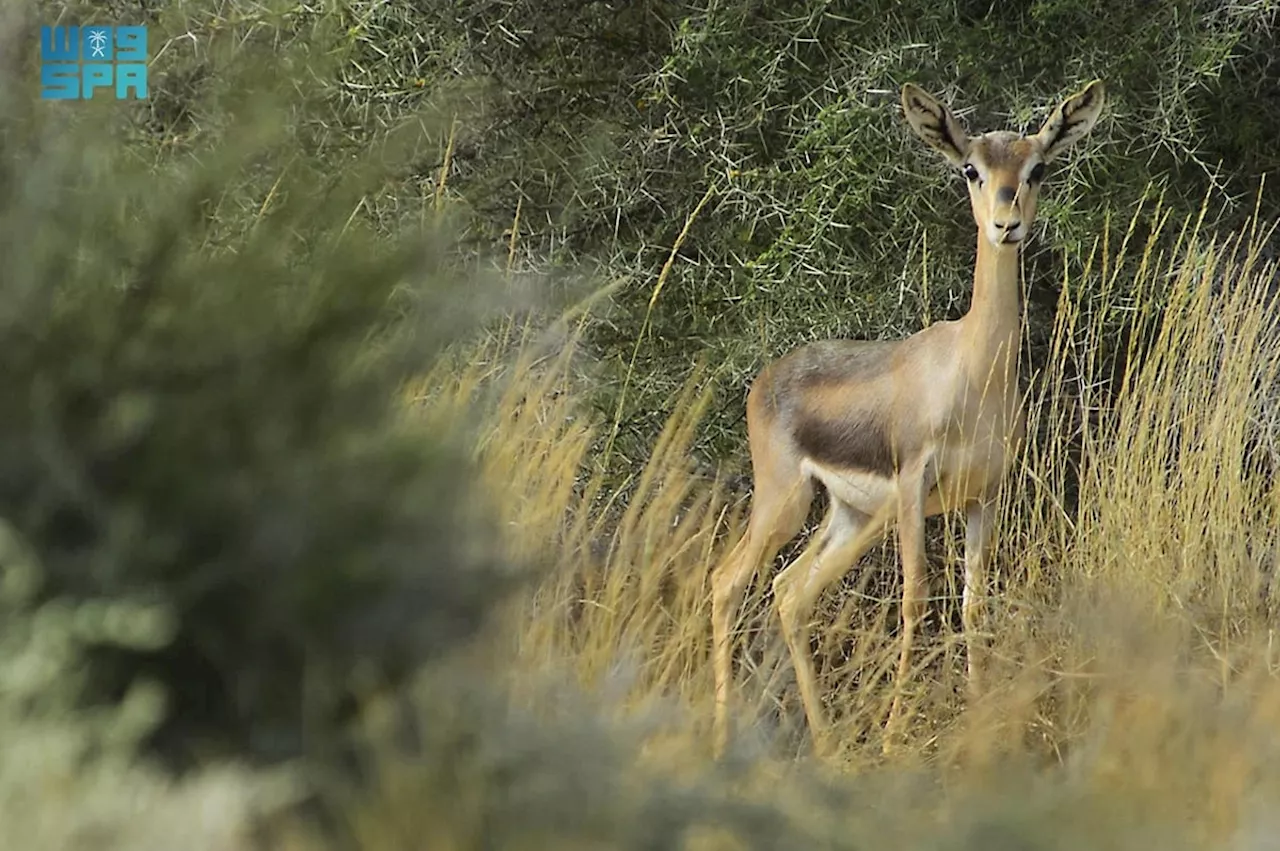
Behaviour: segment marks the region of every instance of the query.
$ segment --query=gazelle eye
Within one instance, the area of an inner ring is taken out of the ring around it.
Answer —
[[[1028,183],[1038,183],[1043,179],[1045,170],[1045,164],[1041,162],[1035,165],[1031,170],[1028,176]]]
[[[966,163],[962,168],[962,172],[967,180],[971,182],[977,181],[980,176],[978,171],[972,164]]]

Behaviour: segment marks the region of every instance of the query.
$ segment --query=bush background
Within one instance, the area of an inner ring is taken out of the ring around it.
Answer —
[[[806,340],[831,336],[893,337],[965,311],[972,267],[973,229],[960,181],[905,128],[896,92],[909,79],[950,100],[973,132],[999,128],[1035,130],[1055,104],[1095,76],[1108,82],[1107,114],[1088,142],[1053,169],[1027,259],[1030,324],[1041,361],[1064,264],[1079,266],[1112,219],[1125,222],[1139,198],[1162,194],[1176,219],[1210,199],[1212,219],[1236,225],[1251,213],[1262,175],[1275,169],[1280,106],[1274,3],[1176,0],[1130,4],[1060,0],[1021,3],[651,2],[420,2],[415,3],[267,4],[224,2],[201,12],[186,6],[116,4],[120,12],[153,20],[157,47],[174,38],[155,67],[146,127],[154,144],[178,145],[218,124],[195,107],[200,92],[220,84],[210,68],[216,54],[329,43],[337,81],[307,88],[327,105],[308,132],[309,143],[337,168],[356,147],[430,113],[438,144],[405,163],[369,205],[383,224],[418,217],[424,197],[435,194],[447,149],[446,193],[465,214],[463,250],[550,277],[575,296],[600,279],[619,283],[612,310],[591,327],[596,407],[617,425],[620,470],[636,464],[698,358],[706,359],[717,398],[696,448],[705,462],[743,464],[742,402],[748,380],[763,362]],[[687,221],[707,192],[714,194],[696,216],[656,299],[654,283]],[[1263,213],[1276,211],[1266,192]]]
[[[767,360],[811,338],[901,336],[932,320],[958,317],[967,306],[975,234],[961,182],[909,132],[901,117],[897,91],[909,79],[950,100],[972,130],[1037,128],[1052,107],[1094,77],[1108,82],[1107,115],[1087,142],[1053,170],[1027,260],[1031,315],[1040,363],[1064,262],[1080,268],[1094,240],[1149,192],[1162,193],[1176,220],[1211,196],[1212,214],[1237,224],[1251,211],[1261,176],[1278,164],[1274,133],[1280,122],[1274,4],[1205,2],[888,2],[544,3],[531,1],[370,6],[353,18],[356,66],[344,75],[361,112],[389,125],[423,101],[457,111],[460,125],[448,184],[473,212],[469,237],[486,251],[508,242],[515,215],[521,265],[541,270],[596,268],[605,279],[625,278],[610,318],[593,329],[591,341],[602,360],[598,404],[603,415],[618,418],[623,455],[633,464],[698,357],[709,361],[718,398],[697,447],[709,461],[743,458],[742,403],[750,376]],[[703,194],[716,193],[694,222],[645,324],[657,274]],[[921,287],[927,245],[927,291]]]

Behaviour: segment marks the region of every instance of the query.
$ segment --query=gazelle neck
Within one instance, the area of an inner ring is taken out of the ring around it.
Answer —
[[[975,365],[986,364],[987,368],[998,358],[1003,358],[1018,351],[1021,319],[1019,276],[1019,246],[1013,245],[996,247],[979,232],[972,299],[970,308],[962,320],[965,352]]]

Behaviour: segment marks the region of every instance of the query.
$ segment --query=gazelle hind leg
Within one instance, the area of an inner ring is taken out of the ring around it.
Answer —
[[[803,525],[813,498],[812,482],[800,473],[798,467],[787,485],[774,489],[773,483],[781,477],[758,481],[747,528],[743,537],[712,576],[713,671],[715,686],[715,704],[713,750],[717,757],[723,754],[729,735],[728,703],[732,674],[732,633],[745,591],[755,573],[764,565],[772,562],[783,545],[797,534]]]
[[[814,606],[824,590],[833,582],[845,575],[856,561],[880,539],[892,514],[891,506],[873,516],[833,499],[824,540],[819,541],[815,556],[806,554],[783,570],[775,579],[773,587],[783,634],[792,662],[802,702],[815,747],[820,752],[827,749],[827,722],[817,685],[812,652],[809,645],[809,622]]]

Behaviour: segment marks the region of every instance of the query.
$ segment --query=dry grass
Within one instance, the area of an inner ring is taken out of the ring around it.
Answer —
[[[1082,303],[1075,294],[1098,289],[1064,280],[1049,364],[1035,364],[1029,399],[1032,438],[1006,491],[989,621],[995,669],[987,695],[968,707],[962,698],[963,654],[954,616],[956,540],[945,522],[934,536],[943,543],[927,652],[913,681],[909,746],[886,762],[878,747],[897,647],[892,543],[864,563],[819,611],[819,674],[846,750],[831,767],[848,780],[923,769],[929,790],[923,806],[948,830],[1001,802],[1014,775],[1021,816],[1048,825],[1032,804],[1036,782],[1066,783],[1115,836],[1139,825],[1145,841],[1169,831],[1188,847],[1227,847],[1249,830],[1253,802],[1280,779],[1273,760],[1280,703],[1270,583],[1280,535],[1280,497],[1268,466],[1269,419],[1280,367],[1269,285],[1276,273],[1244,248],[1268,235],[1256,232],[1214,242],[1188,221],[1173,255],[1154,253],[1168,218],[1158,208],[1135,216],[1154,222],[1140,278],[1117,287],[1107,246],[1098,246],[1084,274],[1101,276],[1102,292],[1139,293],[1129,304]],[[660,710],[665,721],[637,757],[667,772],[707,769],[712,696],[708,576],[741,531],[741,510],[719,485],[695,474],[688,455],[707,397],[689,390],[679,399],[638,481],[611,492],[587,454],[596,430],[580,416],[573,339],[555,357],[538,360],[509,332],[423,384],[433,415],[464,410],[485,393],[493,393],[474,434],[491,490],[499,494],[514,551],[549,568],[506,614],[485,655],[519,705],[537,710],[548,672],[566,673],[609,710],[631,718]],[[801,713],[780,657],[763,581],[741,625],[737,699],[741,795],[787,798],[788,761],[806,750]],[[1132,310],[1133,339],[1155,341],[1116,365],[1102,363],[1101,316]],[[922,814],[902,794],[899,821]],[[857,836],[849,812],[838,821]]]

